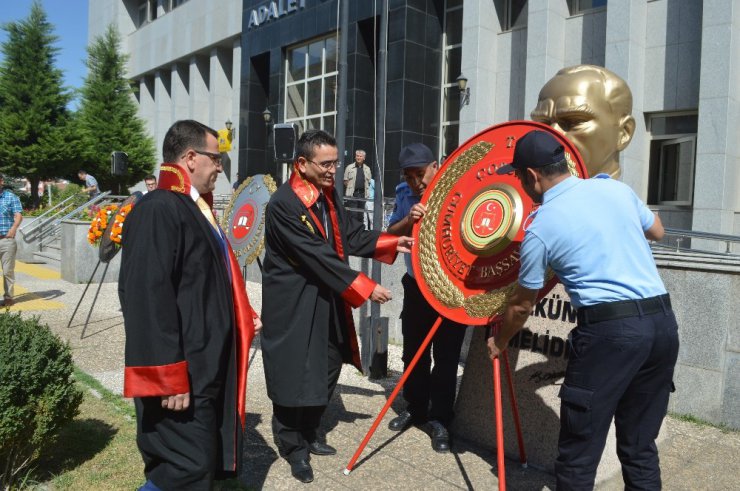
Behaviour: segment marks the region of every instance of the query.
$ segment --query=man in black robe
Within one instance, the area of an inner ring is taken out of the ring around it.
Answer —
[[[214,479],[235,476],[245,418],[246,375],[248,348],[260,321],[249,304],[239,266],[223,233],[216,224],[210,206],[217,176],[222,171],[216,131],[194,121],[177,121],[165,136],[158,189],[146,194],[135,206],[126,218],[122,241],[122,259],[119,281],[119,293],[124,317],[126,337],[124,396],[135,398],[137,418],[137,443],[145,464],[146,483],[142,490],[211,489]]]
[[[308,454],[331,455],[337,450],[317,440],[316,433],[323,413],[336,385],[342,363],[351,363],[361,371],[358,348],[351,310],[368,300],[383,303],[391,298],[390,291],[348,266],[347,255],[373,258],[391,264],[399,251],[408,252],[412,239],[364,229],[361,222],[350,220],[334,187],[337,158],[336,142],[332,136],[320,130],[308,130],[298,140],[292,176],[272,196],[266,212],[266,248],[263,279],[263,318],[265,326],[261,339],[268,395],[273,402],[273,434],[281,456],[290,463],[293,476],[304,483],[314,480]]]

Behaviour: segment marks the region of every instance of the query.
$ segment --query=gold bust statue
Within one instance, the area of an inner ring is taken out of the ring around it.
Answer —
[[[561,69],[544,85],[539,94],[537,106],[531,113],[532,119],[549,125],[567,136],[579,150],[590,176],[605,172],[613,178],[620,178],[619,152],[627,147],[632,138],[635,128],[635,121],[631,114],[632,108],[632,97],[630,89],[624,80],[606,68],[593,65],[578,65]]]

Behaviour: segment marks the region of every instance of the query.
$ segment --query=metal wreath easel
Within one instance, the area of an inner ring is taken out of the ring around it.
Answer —
[[[527,460],[520,419],[507,352],[505,350],[500,356],[493,359],[494,405],[496,433],[497,459],[499,490],[502,491],[506,490],[504,445],[503,432],[503,415],[501,390],[500,357],[504,359],[504,364],[507,376],[509,392],[515,424],[519,449],[520,462],[523,468],[527,468]],[[439,315],[435,322],[412,360],[407,367],[387,401],[344,470],[344,475],[349,475],[366,446],[411,373],[442,323],[443,317]]]

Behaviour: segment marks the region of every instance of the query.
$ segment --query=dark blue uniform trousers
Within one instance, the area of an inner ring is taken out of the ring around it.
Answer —
[[[403,394],[415,424],[424,423],[427,419],[438,421],[448,428],[454,416],[454,405],[456,392],[457,372],[461,349],[465,336],[466,326],[445,318],[404,385]],[[439,315],[423,296],[415,279],[406,273],[402,279],[404,294],[402,313],[403,353],[404,368],[408,367]],[[432,368],[432,354],[435,362]]]
[[[608,431],[613,417],[616,425],[617,452],[621,463],[626,490],[660,490],[661,484],[658,454],[655,441],[666,412],[679,345],[676,320],[670,307],[664,307],[662,312],[594,323],[580,323],[571,333],[571,352],[564,382],[560,392],[561,404],[561,425],[558,445],[559,453],[555,466],[558,490],[593,490],[596,472],[605,444]]]

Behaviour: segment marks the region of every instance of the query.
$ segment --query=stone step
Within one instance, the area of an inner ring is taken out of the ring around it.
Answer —
[[[34,258],[42,262],[58,266],[61,264],[61,254],[59,250],[46,250],[41,252],[36,252],[33,254]]]

